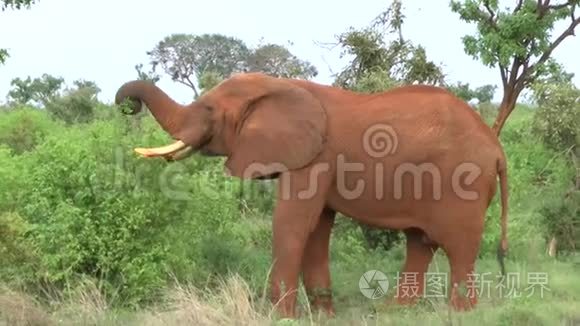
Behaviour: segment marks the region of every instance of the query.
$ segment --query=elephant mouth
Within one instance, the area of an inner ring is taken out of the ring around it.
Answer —
[[[169,161],[174,161],[182,159],[188,156],[192,152],[193,148],[182,141],[178,140],[172,144],[160,147],[150,148],[135,148],[134,151],[138,154],[144,157],[150,158],[155,157],[162,157]]]

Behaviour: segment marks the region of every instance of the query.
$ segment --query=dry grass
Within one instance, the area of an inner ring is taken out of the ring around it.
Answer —
[[[252,301],[252,293],[246,282],[238,276],[233,276],[222,283],[216,292],[205,292],[193,287],[179,285],[169,293],[165,311],[156,313],[156,318],[152,324],[177,325],[262,325],[271,324],[271,318],[265,313],[263,303]]]
[[[74,295],[70,296],[67,300],[55,303],[51,313],[47,308],[40,305],[31,297],[12,291],[8,291],[0,296],[0,325],[18,326],[23,325],[122,325],[128,324],[145,325],[271,325],[273,318],[272,314],[274,310],[264,297],[255,301],[248,285],[240,276],[233,276],[222,282],[218,290],[211,292],[201,290],[191,286],[178,284],[172,289],[167,291],[166,297],[160,300],[161,304],[156,308],[139,312],[130,317],[131,321],[125,321],[123,316],[111,308],[94,283],[87,283],[74,291]]]
[[[0,288],[0,325],[20,326],[23,325],[51,325],[53,324],[48,314],[35,299],[24,294],[12,291],[6,288]]]
[[[297,320],[278,320],[266,293],[256,294],[244,279],[235,275],[223,281],[212,291],[199,289],[189,285],[177,284],[162,297],[157,300],[158,304],[145,310],[133,311],[120,311],[113,308],[110,299],[102,296],[97,285],[89,282],[77,289],[67,299],[55,298],[53,304],[41,305],[31,297],[5,289],[0,296],[0,326],[41,325],[131,325],[137,326],[170,325],[284,325],[485,325],[489,324],[522,325],[577,325],[580,321],[580,301],[577,269],[574,265],[555,262],[543,264],[551,276],[551,290],[545,298],[491,299],[483,300],[475,311],[467,313],[455,313],[449,310],[445,301],[429,302],[414,307],[384,306],[381,300],[370,302],[357,301],[345,302],[348,298],[356,300],[357,293],[345,293],[337,299],[337,317],[328,320],[323,314],[311,314],[303,293],[300,293],[300,303],[301,318]]]

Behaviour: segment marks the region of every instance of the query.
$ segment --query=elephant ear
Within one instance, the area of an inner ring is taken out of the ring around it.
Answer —
[[[277,91],[268,93],[254,100],[248,105],[245,118],[242,122],[229,157],[225,164],[230,175],[246,179],[251,179],[269,177],[278,173],[301,168],[310,163],[322,150],[326,140],[326,113],[318,99],[306,90],[295,86],[289,86]]]

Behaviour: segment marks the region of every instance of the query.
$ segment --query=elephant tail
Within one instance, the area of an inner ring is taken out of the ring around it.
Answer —
[[[504,258],[506,255],[508,249],[507,232],[508,197],[507,170],[505,158],[503,158],[498,161],[498,173],[500,181],[501,203],[501,233],[500,242],[498,246],[497,253],[497,258],[500,265],[502,276],[505,276],[505,269]]]

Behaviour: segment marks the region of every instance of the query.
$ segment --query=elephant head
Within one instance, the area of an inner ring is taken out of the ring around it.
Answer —
[[[163,129],[176,141],[172,144],[155,148],[135,148],[136,152],[147,157],[163,157],[168,160],[180,160],[194,152],[228,157],[225,164],[230,175],[242,178],[258,178],[271,177],[285,171],[302,168],[312,162],[323,149],[326,137],[326,113],[320,101],[310,92],[291,80],[272,77],[259,73],[237,74],[224,81],[188,105],[178,104],[152,82],[138,80],[127,82],[119,88],[115,100],[116,104],[120,104],[128,100],[130,110],[127,114],[134,114],[140,111],[142,105],[145,104]]]

